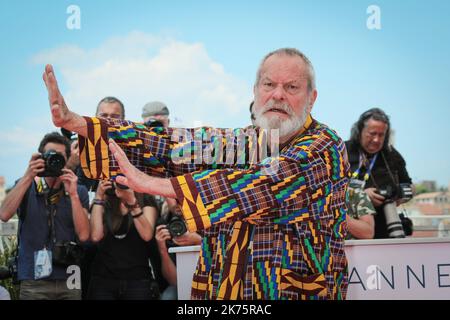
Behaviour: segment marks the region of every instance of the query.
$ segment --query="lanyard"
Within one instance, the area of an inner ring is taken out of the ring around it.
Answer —
[[[366,158],[365,155],[364,156],[362,152],[360,152],[359,157],[359,165],[357,170],[352,174],[352,178],[357,179],[359,175],[361,169],[364,163]],[[377,152],[373,157],[369,166],[369,167],[364,176],[364,183],[368,181],[371,172],[376,161],[378,154]]]
[[[38,188],[38,192],[43,194],[44,196],[45,205],[47,213],[49,231],[47,245],[46,247],[50,247],[51,243],[55,244],[56,242],[55,217],[57,209],[56,206],[59,201],[62,197],[64,193],[63,188],[57,190],[53,190],[53,184],[50,188],[43,177],[39,180]]]

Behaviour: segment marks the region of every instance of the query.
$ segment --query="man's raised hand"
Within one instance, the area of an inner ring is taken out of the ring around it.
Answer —
[[[55,126],[59,127],[63,127],[65,123],[69,120],[69,111],[66,105],[63,97],[60,92],[54,72],[52,65],[46,65],[45,70],[43,75],[43,79],[47,88],[50,107],[51,107],[52,119]]]
[[[75,113],[71,112],[68,108],[60,91],[58,85],[54,72],[52,65],[46,65],[45,70],[43,74],[43,79],[47,88],[49,101],[50,106],[52,115],[52,121],[56,127],[62,127],[70,131],[73,131],[83,136],[87,135],[86,123],[84,119],[80,116]]]

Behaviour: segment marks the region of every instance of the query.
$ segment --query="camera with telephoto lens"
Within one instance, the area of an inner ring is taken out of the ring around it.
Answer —
[[[0,269],[0,280],[4,280],[7,279],[12,278],[12,284],[16,285],[19,284],[18,277],[18,258],[17,256],[13,256],[9,258],[7,262],[7,266],[1,266]]]
[[[44,160],[45,164],[45,170],[37,175],[40,177],[58,177],[62,175],[62,170],[66,164],[66,160],[62,154],[51,149],[42,154],[41,157]]]
[[[411,185],[407,183],[402,183],[395,187],[389,185],[384,189],[379,189],[378,193],[384,197],[385,197],[385,202],[383,206],[383,210],[385,215],[388,234],[390,238],[405,238],[405,232],[402,221],[398,213],[395,201],[400,200],[408,201],[412,198],[413,194]],[[407,230],[408,235],[412,233]],[[412,229],[412,225],[410,228]]]
[[[79,265],[81,260],[84,256],[84,250],[81,246],[74,242],[70,241],[63,241],[61,242],[56,242],[53,248],[52,253],[52,259],[54,264],[66,267],[72,265]]]
[[[164,127],[164,124],[161,122],[155,119],[150,119],[143,124],[147,126],[148,127]]]
[[[378,193],[384,197],[386,202],[387,201],[394,201],[401,200],[408,201],[413,198],[413,194],[411,184],[407,183],[402,183],[397,186],[387,185],[384,189],[380,188],[378,189]]]

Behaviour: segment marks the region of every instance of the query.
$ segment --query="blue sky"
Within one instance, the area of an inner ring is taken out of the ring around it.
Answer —
[[[8,187],[24,173],[30,156],[45,133],[52,130],[46,92],[41,76],[45,62],[54,64],[61,88],[68,104],[74,111],[88,115],[94,114],[97,101],[107,95],[114,95],[124,101],[129,120],[139,120],[141,107],[148,101],[161,100],[169,105],[173,124],[178,126],[211,125],[222,127],[239,127],[249,124],[248,104],[252,98],[252,88],[256,70],[262,57],[271,50],[281,47],[296,47],[309,56],[315,68],[319,95],[313,110],[313,116],[336,130],[343,139],[348,139],[351,126],[363,111],[375,106],[383,108],[390,116],[395,133],[395,145],[407,161],[407,168],[414,181],[434,180],[445,187],[450,181],[450,155],[448,125],[450,117],[450,23],[448,18],[450,1],[366,1],[362,0],[332,1],[164,1],[18,1],[0,0],[0,36],[2,40],[0,85],[2,126],[0,130],[0,175],[6,176]],[[81,30],[70,30],[65,26],[70,14],[65,12],[72,3],[81,9]],[[370,15],[366,11],[371,4],[380,7],[381,30],[369,30],[365,24]]]

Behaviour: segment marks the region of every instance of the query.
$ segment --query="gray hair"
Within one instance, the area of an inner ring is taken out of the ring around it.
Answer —
[[[308,91],[310,92],[316,88],[315,77],[315,72],[311,62],[302,52],[297,49],[293,48],[282,48],[271,52],[266,55],[261,62],[258,69],[256,77],[256,81],[255,85],[258,85],[261,79],[262,68],[266,60],[270,57],[274,55],[278,55],[297,56],[303,60],[307,67],[307,71]]]
[[[357,122],[354,123],[351,129],[350,143],[356,146],[361,146],[361,137],[362,131],[365,127],[368,121],[371,119],[385,123],[387,127],[387,130],[385,135],[385,139],[383,145],[383,150],[390,151],[390,144],[391,126],[389,117],[382,109],[378,108],[372,108],[362,113]]]
[[[122,119],[125,119],[125,111],[123,103],[118,99],[114,97],[110,96],[108,96],[99,101],[98,106],[97,104],[96,114],[98,114],[99,108],[102,103],[118,103],[121,109],[122,117]]]

